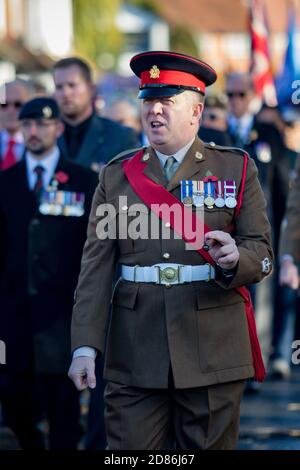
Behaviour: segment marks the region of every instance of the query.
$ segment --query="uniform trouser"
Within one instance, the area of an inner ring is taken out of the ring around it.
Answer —
[[[237,445],[240,415],[240,404],[244,388],[245,380],[188,389],[175,389],[173,385],[166,389],[151,389],[137,388],[112,382],[107,383],[105,391],[105,418],[108,446],[109,450],[127,450],[200,449],[235,449]]]

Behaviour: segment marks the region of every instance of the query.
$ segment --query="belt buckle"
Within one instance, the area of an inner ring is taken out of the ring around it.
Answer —
[[[159,278],[158,283],[161,284],[169,285],[180,281],[180,265],[176,268],[172,267],[160,268],[162,267],[158,266],[159,273]]]

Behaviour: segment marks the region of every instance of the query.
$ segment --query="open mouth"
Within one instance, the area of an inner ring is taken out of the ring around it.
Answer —
[[[155,129],[158,128],[164,127],[164,124],[158,121],[151,121],[151,128]]]

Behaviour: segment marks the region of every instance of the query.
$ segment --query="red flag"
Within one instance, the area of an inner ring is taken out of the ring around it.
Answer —
[[[274,83],[268,45],[268,32],[262,0],[251,0],[250,7],[250,16],[249,29],[251,40],[251,66],[250,71],[253,77],[256,94],[266,103],[271,106],[275,106],[277,103],[276,91]]]

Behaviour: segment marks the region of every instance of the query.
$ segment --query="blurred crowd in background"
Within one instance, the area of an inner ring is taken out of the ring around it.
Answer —
[[[55,143],[62,157],[98,174],[108,161],[124,150],[147,145],[147,138],[143,132],[138,101],[135,97],[137,93],[136,80],[106,75],[102,82],[95,84],[89,62],[81,58],[70,56],[54,62],[48,70],[54,82],[49,88],[26,73],[5,82],[0,105],[0,170],[3,174],[21,163],[27,150],[19,114],[25,103],[35,97],[52,96],[58,104],[63,130]],[[54,449],[82,447],[89,449],[106,448],[103,418],[103,402],[102,359],[97,360],[98,385],[95,390],[80,395],[66,377],[70,356],[65,355],[65,363],[57,365],[55,346],[67,348],[69,344],[68,331],[72,309],[68,308],[64,318],[64,325],[57,330],[57,345],[53,344],[53,364],[50,353],[49,364],[36,370],[41,345],[37,346],[36,327],[29,311],[26,319],[26,340],[23,342],[24,322],[20,315],[13,318],[1,309],[0,314],[0,339],[2,339],[1,328],[14,338],[14,359],[0,368],[0,395],[2,425],[12,428],[22,448],[42,448],[46,445]],[[274,102],[267,91],[273,83],[268,73],[262,87],[258,88],[254,69],[247,71],[234,70],[220,76],[220,85],[206,97],[199,135],[202,140],[220,145],[244,148],[256,162],[259,177],[268,205],[268,214],[272,227],[274,252],[277,256],[280,230],[284,217],[288,193],[296,174],[296,163],[300,153],[300,104],[292,101],[292,81],[297,79],[297,74],[291,77],[283,76],[280,82],[286,84],[282,91],[289,94]],[[250,286],[257,313],[258,332],[262,339],[263,351],[269,374],[281,380],[289,379],[291,372],[291,346],[294,338],[300,338],[299,299],[297,290],[279,285],[277,265],[272,276],[256,289]],[[6,254],[2,249],[0,260],[0,302],[5,289],[4,259]],[[50,315],[44,327],[45,339],[53,326]],[[291,52],[287,50],[286,58],[287,70],[291,72]],[[39,392],[41,383],[47,383],[48,396]],[[248,393],[258,392],[257,386],[249,384]],[[29,347],[28,360],[20,360]],[[255,48],[255,34],[251,37]],[[292,38],[287,46],[292,48]],[[45,435],[50,440],[45,445]],[[43,316],[43,305],[39,314]],[[40,341],[41,326],[38,331]],[[32,329],[27,328],[31,321]]]

